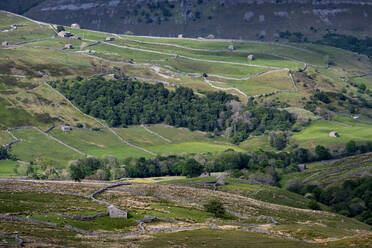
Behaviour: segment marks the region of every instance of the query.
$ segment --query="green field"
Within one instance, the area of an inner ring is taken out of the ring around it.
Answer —
[[[177,154],[196,153],[221,152],[230,149],[232,149],[239,152],[243,152],[245,151],[233,145],[212,144],[199,142],[183,142],[185,143],[173,144],[162,145],[154,146],[149,148],[150,150],[159,154]]]
[[[8,131],[0,130],[0,146],[3,145],[8,144],[13,141],[14,141],[12,137],[6,132]]]
[[[165,53],[182,55],[183,56],[196,58],[200,59],[221,61],[234,62],[238,63],[258,65],[278,67],[295,69],[303,67],[302,63],[295,62],[279,58],[274,56],[257,53],[252,53],[255,57],[255,61],[248,61],[247,57],[250,53],[247,51],[238,50],[233,52],[227,51],[227,47],[225,48],[226,50],[217,51],[212,49],[200,50],[195,51],[190,49],[171,46],[156,44],[141,43],[135,42],[131,40],[125,39],[127,40],[117,40],[111,43],[119,45],[156,51],[160,51]]]
[[[55,137],[61,140],[67,144],[72,146],[82,151],[87,154],[103,158],[108,155],[113,155],[119,159],[123,159],[129,157],[148,157],[152,155],[146,153],[141,150],[133,148],[123,143],[112,133],[109,130],[105,129],[99,131],[81,130],[73,130],[69,132],[64,132],[59,129],[54,129],[50,134]]]
[[[345,119],[341,118],[342,122],[338,122],[322,120],[316,121],[313,122],[302,131],[293,135],[290,140],[290,143],[297,144],[303,147],[314,147],[320,144],[329,147],[339,147],[345,145],[348,141],[353,140],[357,142],[364,142],[372,140],[372,126],[370,125],[361,123],[350,119],[346,122]],[[341,136],[337,138],[331,137],[328,134],[332,131],[336,131]]]
[[[25,161],[40,161],[46,159],[52,161],[55,167],[60,168],[65,167],[70,160],[75,160],[83,157],[83,156],[58,143],[50,138],[44,135],[38,131],[34,129],[22,129],[13,131],[13,134],[17,137],[22,140],[22,141],[12,146],[11,150],[11,154],[15,156],[19,159]]]
[[[0,15],[0,29],[10,29],[10,25],[15,24],[25,24],[25,26],[19,27],[18,26],[16,30],[12,30],[8,32],[0,32],[0,41],[8,41],[9,44],[14,44],[20,42],[28,41],[33,40],[45,38],[49,38],[55,35],[55,33],[50,26],[46,25],[40,25],[35,23],[13,15],[1,12]]]
[[[18,165],[18,162],[10,160],[0,160],[0,178],[9,178],[16,177],[16,174],[15,174],[13,169]]]
[[[322,55],[312,53],[307,51],[284,46],[280,45],[259,43],[251,42],[253,43],[235,42],[233,44],[236,52],[240,52],[243,51],[251,53],[272,53],[278,55],[285,56],[290,58],[299,60],[307,63],[319,65],[325,65]],[[149,37],[129,36],[123,36],[124,38],[128,38],[132,40],[144,41],[147,42],[154,43],[173,44],[197,49],[218,50],[227,50],[228,46],[233,43],[227,42],[216,41],[210,40],[202,40],[180,39],[154,38]]]

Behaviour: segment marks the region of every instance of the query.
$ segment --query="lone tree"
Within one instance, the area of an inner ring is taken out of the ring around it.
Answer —
[[[1,146],[0,147],[0,160],[2,160],[9,159],[10,157],[8,153],[8,151],[5,147]]]
[[[70,167],[70,171],[71,177],[74,181],[79,182],[83,179],[85,178],[84,172],[81,169],[79,165],[71,164]]]
[[[225,209],[223,205],[223,203],[216,199],[212,199],[214,200],[211,200],[205,204],[204,205],[205,212],[206,211],[214,214],[214,216],[220,218],[225,216]]]

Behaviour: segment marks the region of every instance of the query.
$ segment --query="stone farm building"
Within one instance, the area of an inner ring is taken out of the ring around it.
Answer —
[[[70,131],[73,129],[69,126],[61,126],[61,130],[65,132]]]
[[[72,34],[70,32],[66,31],[62,31],[58,33],[58,36],[61,37],[67,37],[67,38],[72,36]]]
[[[335,138],[339,137],[339,134],[335,131],[331,131],[329,134],[330,137],[335,137]]]

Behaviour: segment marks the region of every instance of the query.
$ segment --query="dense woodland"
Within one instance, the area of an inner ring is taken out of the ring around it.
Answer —
[[[355,52],[369,56],[372,56],[372,38],[358,39],[357,37],[346,35],[337,34],[333,34],[329,33],[329,34],[324,35],[324,37],[320,40],[315,43],[332,46]]]
[[[178,127],[185,127],[191,130],[200,130],[219,134],[226,129],[228,135],[234,143],[239,143],[251,135],[261,134],[268,130],[289,130],[296,121],[288,111],[278,110],[275,105],[269,106],[261,106],[252,100],[246,105],[239,102],[237,97],[223,92],[201,92],[203,96],[195,95],[191,89],[183,87],[177,88],[173,91],[167,89],[161,84],[149,84],[126,80],[108,81],[101,77],[85,80],[80,78],[73,80],[63,80],[51,82],[52,86],[62,92],[67,98],[73,102],[85,113],[107,121],[113,127],[126,127],[130,125],[164,123]]]
[[[107,81],[102,78],[98,77],[90,80],[65,80],[53,82],[51,86],[55,87],[87,114],[106,120],[112,126],[118,126],[125,127],[129,125],[164,123],[179,127],[184,127],[206,131],[213,131],[220,128],[217,121],[221,113],[228,119],[232,114],[226,103],[232,100],[237,100],[237,97],[221,92],[215,92],[205,93],[205,97],[200,97],[194,94],[192,90],[184,87],[180,87],[173,91],[168,90],[161,84],[151,84],[132,81]]]

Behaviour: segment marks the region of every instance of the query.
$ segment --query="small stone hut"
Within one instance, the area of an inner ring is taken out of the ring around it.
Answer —
[[[335,131],[331,131],[329,134],[330,137],[338,138],[339,136],[339,134]]]
[[[66,31],[62,31],[58,33],[59,38],[60,37],[64,37],[67,38],[72,36],[72,34],[70,32]]]
[[[254,55],[248,55],[247,59],[250,61],[256,60],[255,59]]]
[[[67,44],[63,47],[66,49],[73,49],[73,48],[72,44]]]
[[[109,214],[110,218],[123,218],[127,219],[128,212],[124,210],[118,208],[112,205],[108,206],[110,207],[107,207]]]
[[[80,29],[80,25],[76,23],[72,23],[74,24],[71,24],[71,28],[76,29]]]
[[[62,126],[61,129],[62,131],[67,132],[72,130],[73,129],[69,126]]]

